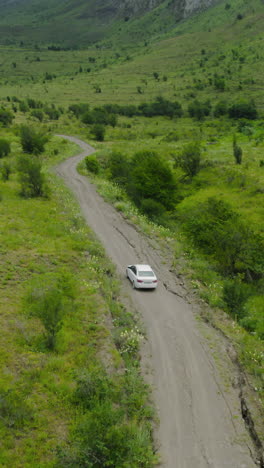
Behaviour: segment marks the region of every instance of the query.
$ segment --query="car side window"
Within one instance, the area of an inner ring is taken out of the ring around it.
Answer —
[[[135,266],[132,266],[131,269],[135,275],[137,273],[136,268]]]

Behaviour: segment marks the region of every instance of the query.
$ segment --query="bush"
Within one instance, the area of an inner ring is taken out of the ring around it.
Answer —
[[[140,207],[141,211],[148,216],[151,220],[158,221],[162,218],[166,211],[163,205],[157,201],[156,201],[152,199],[143,199],[141,202]]]
[[[43,288],[33,289],[28,296],[27,299],[32,314],[40,319],[46,330],[46,344],[48,349],[53,350],[55,349],[57,335],[62,327],[65,314],[65,301],[61,290],[55,286],[47,289]]]
[[[169,164],[155,153],[148,151],[142,151],[135,154],[131,162],[130,180],[127,188],[129,195],[139,207],[143,199],[151,199],[162,205],[168,210],[173,209],[176,198],[176,183]]]
[[[105,126],[100,124],[96,124],[92,126],[91,131],[92,134],[97,141],[104,141],[105,135]]]
[[[0,417],[3,424],[9,428],[22,429],[26,423],[34,417],[32,411],[22,397],[15,391],[11,389],[7,391],[0,390]]]
[[[8,110],[2,108],[1,110],[0,108],[0,125],[1,123],[3,127],[7,127],[12,124],[12,122],[14,118],[14,114],[13,114]]]
[[[60,111],[52,107],[51,108],[47,107],[44,110],[45,114],[47,115],[50,120],[58,120],[60,116]]]
[[[125,157],[122,153],[114,152],[110,154],[108,161],[108,167],[110,175],[110,178],[120,185],[126,187],[129,179],[130,169],[130,165],[126,156]]]
[[[185,145],[183,149],[182,154],[176,160],[176,164],[178,164],[183,170],[187,176],[191,178],[195,176],[199,171],[200,170],[201,156],[201,152],[199,143],[190,143],[186,145]]]
[[[10,175],[12,171],[9,163],[5,161],[1,164],[0,169],[1,176],[3,181],[5,181],[9,180]]]
[[[3,139],[0,139],[0,158],[7,156],[10,152],[11,151],[10,144],[7,140]]]
[[[224,101],[220,101],[215,105],[214,114],[215,117],[219,117],[227,114],[227,103]]]
[[[239,102],[232,105],[228,110],[229,117],[235,119],[245,118],[251,120],[257,119],[258,115],[255,104],[252,102],[248,102],[242,101],[244,102]]]
[[[151,446],[151,432],[149,428],[144,429],[136,422],[128,422],[124,417],[122,410],[113,407],[108,401],[100,405],[97,405],[88,413],[84,416],[81,424],[77,427],[75,442],[68,451],[59,451],[60,467],[67,466],[84,466],[88,468],[106,468],[111,466],[120,468],[133,467],[149,468],[155,465],[157,460],[152,451]]]
[[[37,155],[41,153],[45,150],[45,145],[48,141],[49,137],[44,133],[42,131],[38,132],[34,128],[27,126],[23,125],[20,129],[20,133],[21,143],[23,150],[26,153],[33,154]]]
[[[264,303],[264,299],[263,295],[259,296],[250,297],[246,304],[244,308],[245,310],[245,317],[240,320],[240,324],[247,330],[252,333],[256,334],[260,339],[264,340],[264,324],[263,317]]]
[[[242,148],[237,145],[236,137],[234,134],[233,141],[233,153],[235,160],[237,164],[241,164],[242,162],[242,157],[243,151],[242,153]]]
[[[197,119],[197,120],[201,120],[204,119],[205,116],[209,116],[211,111],[211,105],[209,100],[205,101],[206,102],[201,102],[197,100],[196,100],[191,103],[190,103],[188,107],[188,111],[190,116]]]
[[[42,164],[35,156],[31,157],[25,155],[20,157],[17,164],[19,175],[19,179],[21,186],[21,195],[25,197],[40,197],[47,196],[47,188],[45,184],[45,178],[42,172]]]
[[[33,109],[31,112],[31,116],[37,119],[41,122],[43,121],[44,115],[42,111],[38,109]]]
[[[78,118],[82,115],[89,111],[89,104],[83,103],[79,103],[81,104],[74,104],[69,106],[68,110],[71,112]]]
[[[111,382],[109,378],[103,369],[94,367],[91,371],[86,370],[77,378],[77,382],[76,389],[73,395],[73,402],[81,406],[86,409],[92,409],[95,405],[104,401],[112,395]]]
[[[250,294],[249,287],[238,278],[233,279],[235,280],[230,280],[225,282],[223,290],[223,299],[226,305],[228,312],[235,318],[241,318],[245,315],[245,311],[244,307],[247,300]]]
[[[198,248],[199,248],[205,253],[211,255],[216,262],[221,272],[225,274],[233,275],[237,273],[243,273],[249,281],[260,279],[264,274],[264,240],[262,236],[252,232],[248,226],[244,223],[238,213],[233,210],[229,204],[212,196],[207,201],[200,203],[184,214],[185,219],[184,226],[187,234]]]
[[[28,112],[29,111],[29,107],[27,103],[23,101],[22,100],[19,104],[19,110],[24,113]]]
[[[160,96],[159,95],[153,103],[144,103],[138,106],[139,113],[147,117],[158,116],[167,116],[171,118],[176,117],[181,117],[183,113],[182,108],[180,103],[176,102],[172,102],[167,100]]]
[[[88,171],[94,173],[94,174],[98,174],[100,167],[100,165],[97,158],[93,155],[90,155],[86,157],[85,160],[86,167]]]

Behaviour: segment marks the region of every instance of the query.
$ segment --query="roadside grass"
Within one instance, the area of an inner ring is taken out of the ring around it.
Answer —
[[[195,248],[189,244],[178,222],[181,214],[191,209],[199,202],[214,196],[229,203],[236,212],[240,213],[245,223],[255,231],[263,234],[263,219],[264,211],[263,194],[264,172],[260,163],[263,157],[263,141],[257,142],[256,138],[262,128],[262,121],[256,121],[252,126],[254,137],[238,133],[239,143],[243,149],[243,161],[241,165],[236,164],[233,156],[232,139],[237,127],[236,123],[224,120],[206,120],[201,123],[182,118],[175,121],[164,118],[120,118],[118,126],[107,130],[105,143],[95,142],[96,156],[102,167],[107,166],[107,160],[112,151],[120,152],[129,158],[140,149],[155,151],[169,161],[174,168],[174,156],[179,154],[186,143],[196,136],[200,137],[202,148],[202,169],[191,181],[184,180],[182,172],[175,168],[175,172],[184,199],[176,206],[174,219],[167,228],[153,223],[138,211],[121,188],[107,179],[107,170],[102,169],[98,176],[88,173],[84,162],[80,163],[79,170],[95,182],[101,195],[126,217],[140,228],[149,236],[157,237],[166,250],[166,246],[170,245],[174,253],[171,265],[175,272],[185,277],[190,289],[201,298],[201,313],[204,319],[223,332],[234,344],[239,357],[239,361],[249,375],[249,381],[255,393],[255,399],[263,414],[264,394],[262,369],[263,363],[263,341],[248,333],[223,311],[223,290],[224,280],[205,256],[201,256]],[[176,141],[166,142],[166,136],[172,132],[178,133]],[[257,418],[260,431],[262,431],[261,418]],[[217,132],[221,127],[221,134]]]
[[[1,256],[0,265],[1,310],[0,385],[0,424],[1,446],[0,465],[5,466],[22,467],[54,467],[58,460],[58,447],[61,449],[74,439],[74,431],[83,417],[83,411],[72,402],[78,376],[85,368],[88,372],[92,365],[100,371],[103,367],[120,393],[124,387],[120,377],[124,372],[124,360],[127,359],[126,367],[137,373],[138,347],[124,354],[116,347],[109,323],[116,314],[123,320],[124,325],[117,324],[115,334],[134,329],[136,322],[134,316],[118,303],[119,288],[114,268],[105,256],[103,249],[83,220],[75,200],[65,188],[60,180],[46,173],[51,190],[50,199],[22,199],[19,194],[19,187],[15,171],[7,182],[0,181]],[[62,281],[67,290],[72,290],[72,305],[66,312],[62,328],[58,333],[54,352],[47,350],[45,342],[45,330],[39,319],[32,315],[26,299],[29,291],[47,287]],[[55,162],[76,153],[76,146],[54,138],[49,143],[43,158],[47,167]],[[152,453],[149,417],[152,410],[148,400],[149,391],[142,387],[136,394],[146,411],[147,417],[141,414],[141,424],[148,432],[145,442],[150,458]],[[127,405],[124,400],[121,406],[125,412]]]

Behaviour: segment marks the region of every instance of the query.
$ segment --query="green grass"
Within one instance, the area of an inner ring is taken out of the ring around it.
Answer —
[[[32,47],[31,37],[26,46],[1,46],[0,99],[3,106],[15,111],[15,120],[11,129],[0,128],[0,137],[11,141],[11,154],[6,158],[14,169],[8,182],[0,181],[0,254],[0,275],[2,331],[0,354],[0,392],[11,390],[11,398],[18,391],[18,407],[11,407],[11,416],[18,422],[11,428],[0,422],[1,447],[0,465],[54,467],[57,446],[62,447],[69,439],[74,445],[74,430],[79,427],[79,409],[72,404],[71,397],[76,387],[76,377],[99,355],[103,355],[114,371],[131,365],[131,356],[122,353],[128,343],[123,343],[124,332],[134,330],[135,322],[131,314],[111,298],[118,295],[118,285],[113,268],[105,257],[103,250],[84,223],[74,200],[49,171],[53,165],[79,151],[77,146],[57,138],[50,138],[43,159],[52,194],[49,200],[20,198],[15,159],[21,154],[18,126],[24,123],[45,129],[50,135],[60,133],[78,136],[96,147],[99,161],[105,163],[111,151],[120,151],[130,158],[140,149],[154,150],[169,162],[177,180],[182,199],[176,208],[168,227],[157,226],[139,213],[120,189],[105,179],[105,173],[95,179],[101,194],[149,236],[155,235],[163,245],[169,244],[174,252],[172,266],[209,306],[203,307],[204,318],[223,331],[235,345],[241,362],[255,391],[252,396],[257,402],[256,407],[263,407],[263,381],[261,373],[263,343],[223,313],[222,293],[224,280],[206,258],[189,245],[177,220],[198,202],[214,196],[228,202],[253,230],[263,235],[264,204],[263,199],[264,168],[262,164],[264,143],[263,110],[263,6],[256,0],[247,4],[241,0],[233,0],[231,10],[225,10],[225,1],[173,27],[163,8],[142,18],[113,26],[113,35],[99,44],[81,50],[49,51],[45,42]],[[62,329],[58,336],[56,353],[46,352],[43,336],[44,330],[38,319],[31,317],[25,307],[25,295],[38,278],[44,282],[66,271],[76,282],[75,310],[67,315]],[[181,102],[185,117],[175,120],[165,118],[119,117],[116,128],[107,127],[105,143],[92,141],[90,129],[66,111],[71,103],[89,103],[91,107],[108,103],[137,104],[154,100],[158,95]],[[217,119],[211,116],[200,122],[190,119],[187,111],[189,103],[196,99],[203,101],[209,98],[214,106],[220,99],[230,103],[246,97],[255,100],[260,118],[247,124],[249,131],[240,133],[237,122],[225,118]],[[195,140],[201,141],[203,167],[193,181],[184,183],[182,170],[174,167],[174,160],[186,143]],[[19,111],[19,105],[13,97],[23,100],[31,97],[64,110],[58,121],[50,121],[46,116],[42,124],[32,117]],[[242,166],[235,165],[232,146],[234,132],[243,151]],[[110,313],[117,326],[113,337],[103,323]],[[225,91],[216,90],[213,82],[215,73],[224,77]],[[125,382],[115,381],[115,386],[121,391]],[[24,423],[19,427],[19,414],[25,414]],[[257,417],[256,424],[260,434],[263,428]],[[94,92],[97,85],[101,86],[101,93]],[[240,20],[236,19],[239,12],[245,16]],[[45,79],[46,72],[52,75],[52,79]],[[139,398],[148,407],[141,392]],[[178,136],[169,142],[171,133]],[[168,29],[165,36],[161,23]]]
[[[1,445],[0,465],[5,466],[23,467],[40,466],[55,466],[57,447],[63,447],[71,436],[72,427],[77,425],[81,415],[71,400],[76,384],[76,376],[97,361],[99,355],[106,355],[107,369],[118,370],[125,359],[115,347],[114,339],[105,324],[112,314],[112,294],[118,295],[118,284],[113,267],[105,256],[104,251],[82,219],[77,204],[60,181],[47,173],[51,190],[51,199],[24,199],[19,196],[19,186],[15,171],[7,182],[0,181],[0,191],[2,198],[0,203],[1,237],[0,287],[1,291],[1,334],[0,363],[1,371],[0,388],[1,398],[7,392],[14,395],[8,404],[9,417],[0,404],[1,419],[0,423]],[[66,274],[74,286],[74,305],[69,309],[57,338],[56,352],[49,352],[45,347],[44,330],[39,319],[31,316],[25,301],[28,290],[36,284],[44,285]],[[76,146],[55,137],[49,143],[44,157],[46,167],[76,152]],[[128,331],[136,326],[132,315],[115,301],[115,306]],[[12,148],[19,148],[17,138],[13,137]],[[147,407],[146,397],[138,395]],[[4,137],[13,135],[8,131],[4,131]],[[138,350],[134,350],[135,363]],[[10,161],[14,160],[15,155],[11,154]],[[55,148],[60,151],[54,156]]]

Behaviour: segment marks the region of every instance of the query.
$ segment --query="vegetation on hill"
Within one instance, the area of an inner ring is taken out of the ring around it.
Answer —
[[[102,194],[127,216],[149,234],[155,232],[173,245],[172,269],[185,276],[190,285],[208,306],[203,308],[204,317],[226,334],[236,347],[239,362],[247,372],[259,413],[254,422],[261,441],[264,388],[263,378],[264,242],[264,194],[263,5],[258,0],[221,2],[207,11],[175,26],[170,18],[163,24],[166,11],[162,7],[146,16],[115,24],[109,37],[87,49],[71,50],[65,45],[46,41],[47,28],[42,37],[28,37],[26,27],[21,29],[22,43],[1,47],[0,90],[0,204],[2,261],[0,275],[3,304],[1,311],[4,319],[2,330],[0,400],[1,464],[16,466],[77,466],[85,459],[86,466],[116,466],[119,456],[124,466],[136,456],[141,457],[141,467],[155,465],[151,431],[153,412],[148,399],[149,391],[139,376],[139,345],[143,335],[134,316],[118,300],[118,286],[114,270],[83,221],[71,197],[47,169],[57,161],[74,153],[77,147],[51,137],[54,132],[77,135],[95,145],[99,151],[85,160],[80,169],[95,180]],[[109,330],[109,318],[114,318],[115,329]],[[126,441],[132,437],[136,445],[127,447]],[[91,443],[87,454],[87,434]]]
[[[85,224],[73,199],[60,182],[47,172],[47,167],[77,151],[75,145],[52,139],[46,144],[43,156],[36,155],[22,154],[21,136],[13,129],[0,131],[12,149],[1,158],[0,202],[1,236],[1,258],[0,273],[2,332],[0,359],[1,370],[0,391],[0,422],[1,444],[0,465],[5,466],[76,466],[83,462],[87,466],[100,467],[112,465],[127,466],[153,466],[156,459],[153,449],[151,421],[154,414],[149,401],[149,389],[140,377],[138,352],[143,333],[135,316],[118,301],[119,289],[114,269],[105,256],[103,250]],[[39,185],[40,176],[49,188],[46,194],[32,189]],[[111,332],[107,324],[112,319],[114,325]],[[7,165],[11,169],[8,178],[4,169]]]

